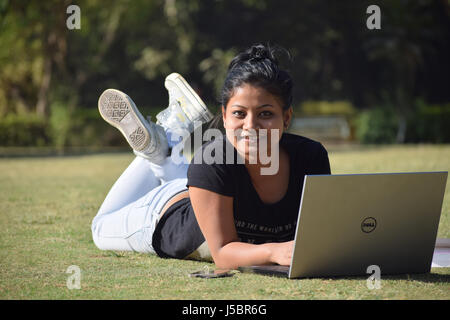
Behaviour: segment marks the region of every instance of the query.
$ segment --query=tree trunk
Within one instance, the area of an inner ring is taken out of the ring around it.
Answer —
[[[399,116],[398,127],[396,138],[396,142],[400,144],[402,144],[405,142],[407,126],[407,122],[406,118],[404,114],[400,114]]]
[[[36,107],[36,112],[37,114],[45,117],[49,115],[48,104],[48,94],[50,87],[52,73],[52,64],[51,57],[46,55],[42,80],[40,85]]]

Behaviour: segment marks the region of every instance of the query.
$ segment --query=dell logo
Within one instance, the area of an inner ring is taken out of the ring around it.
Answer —
[[[376,228],[377,222],[375,218],[371,217],[368,217],[364,219],[361,224],[361,230],[366,233],[370,233],[371,232]]]

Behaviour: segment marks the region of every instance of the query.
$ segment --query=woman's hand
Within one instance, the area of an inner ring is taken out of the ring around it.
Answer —
[[[259,265],[274,263],[285,265],[290,265],[293,246],[293,241],[281,243],[252,244],[239,241],[234,222],[233,209],[233,198],[221,195],[214,192],[199,188],[193,187],[189,187],[189,194],[196,218],[200,228],[206,240],[213,259],[217,267],[221,269],[235,269],[240,266]]]
[[[271,262],[281,265],[289,266],[292,258],[294,241],[293,240],[291,241],[279,243],[272,243],[271,246],[271,254],[270,258]]]

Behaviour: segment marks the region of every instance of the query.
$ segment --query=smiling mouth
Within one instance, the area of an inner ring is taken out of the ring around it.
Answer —
[[[257,143],[259,142],[259,138],[258,137],[248,136],[243,136],[245,137],[240,137],[240,141],[241,140],[247,143]]]
[[[246,143],[256,144],[263,143],[267,138],[267,132],[264,130],[255,132],[242,131],[241,133],[234,135],[238,142],[239,141]]]

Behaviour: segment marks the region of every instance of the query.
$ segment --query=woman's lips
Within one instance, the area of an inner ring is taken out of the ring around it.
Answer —
[[[241,140],[252,142],[257,142],[262,141],[267,139],[267,136],[262,135],[258,136],[258,135],[248,135],[244,136],[239,136],[238,139]]]
[[[257,143],[259,141],[258,137],[243,136],[245,137],[241,137],[241,141],[242,140],[249,143]]]
[[[256,134],[255,133],[251,134],[252,133],[244,133],[240,135],[237,135],[237,141],[240,141],[247,144],[257,144],[266,142],[267,138],[267,134],[264,132],[260,132]]]

